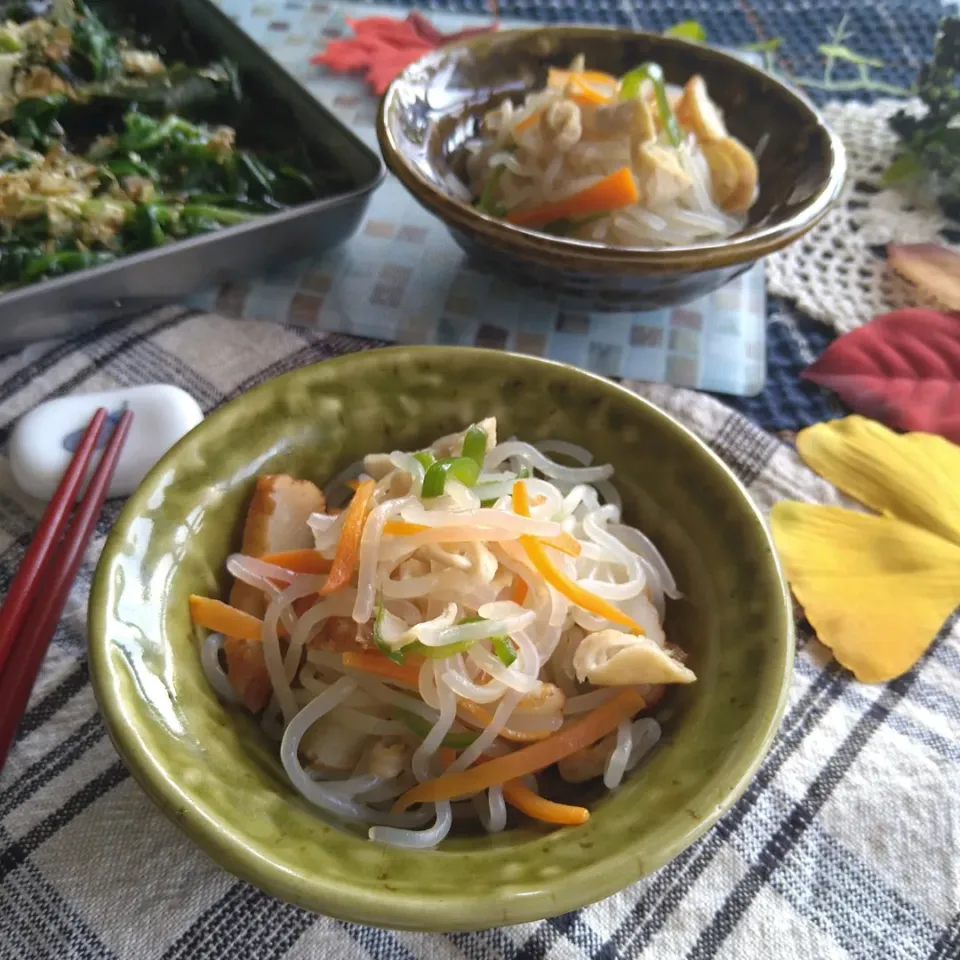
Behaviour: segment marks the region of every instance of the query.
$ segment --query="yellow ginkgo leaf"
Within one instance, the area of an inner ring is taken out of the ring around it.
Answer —
[[[854,415],[842,419],[816,425],[799,432],[796,446],[803,460],[820,475],[865,505],[885,514],[918,526],[960,545],[960,447],[941,437],[923,433],[897,434],[873,420]]]
[[[905,673],[918,660],[960,601],[960,546],[916,526],[888,517],[870,515],[835,507],[789,502],[775,504],[770,519],[776,545],[794,592],[820,640],[832,650],[837,660],[863,682],[883,682]]]

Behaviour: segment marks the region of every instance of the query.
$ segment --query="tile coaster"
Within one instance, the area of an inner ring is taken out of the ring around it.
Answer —
[[[394,177],[390,176],[376,193],[358,234],[344,246],[320,258],[293,263],[244,284],[200,292],[189,300],[192,305],[231,315],[283,321],[331,332],[344,332],[398,342],[476,345],[540,355],[609,376],[660,382],[737,395],[754,395],[762,389],[765,380],[766,300],[762,265],[758,265],[727,287],[683,307],[644,313],[614,314],[583,313],[562,309],[554,299],[534,294],[471,268],[441,222],[418,206]],[[334,75],[309,63],[309,56],[327,40],[347,33],[346,18],[379,14],[402,16],[397,9],[324,3],[251,3],[247,0],[224,0],[220,6],[364,140],[377,150],[374,124],[376,102],[358,77]],[[454,30],[478,22],[477,18],[430,12],[440,30]]]

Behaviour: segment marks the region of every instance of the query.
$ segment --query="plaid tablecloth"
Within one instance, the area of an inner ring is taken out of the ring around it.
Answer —
[[[711,833],[653,877],[597,905],[550,921],[484,933],[449,936],[392,933],[321,918],[269,898],[219,870],[153,807],[119,762],[97,714],[84,657],[84,606],[97,553],[121,505],[110,503],[45,666],[18,742],[0,779],[0,958],[119,958],[123,960],[367,956],[381,960],[585,958],[721,958],[946,960],[960,956],[960,631],[946,632],[917,669],[885,687],[862,687],[833,664],[803,626],[790,706],[775,745],[744,797]],[[372,344],[352,338],[171,310],[127,325],[114,324],[92,335],[0,365],[0,433],[6,434],[18,415],[48,396],[154,381],[174,382],[191,392],[208,410],[275,374]],[[837,492],[801,466],[790,447],[721,403],[690,391],[632,385],[709,441],[765,508],[782,497],[838,502]],[[0,461],[0,590],[8,583],[41,507],[17,495]]]
[[[320,918],[272,899],[217,869],[156,810],[129,777],[106,737],[89,686],[84,647],[85,604],[95,560],[121,504],[108,503],[0,784],[0,958],[115,958],[119,960],[370,957],[379,960],[534,960],[642,958],[821,960],[957,960],[960,956],[960,630],[948,625],[916,670],[884,687],[863,687],[834,665],[803,623],[790,706],[774,746],[748,791],[713,831],[653,877],[595,906],[542,923],[454,936],[395,933]],[[113,323],[59,344],[40,346],[0,361],[0,439],[5,440],[18,416],[48,397],[161,380],[182,386],[209,410],[270,376],[342,353],[377,346],[370,341],[171,309],[130,323]],[[908,83],[929,42],[940,7],[937,0],[896,0],[860,5],[762,0],[500,0],[504,15],[543,20],[584,20],[661,27],[696,16],[719,44],[784,36],[783,55],[794,68],[813,71],[823,26],[848,15],[863,52],[885,59],[889,82]],[[836,491],[801,466],[788,443],[793,430],[842,412],[826,394],[797,380],[797,372],[828,344],[831,334],[774,299],[770,308],[769,384],[763,395],[731,404],[685,390],[631,385],[697,432],[727,461],[764,508],[782,497],[837,503]],[[0,594],[5,593],[41,509],[14,489],[6,460],[0,457]],[[484,0],[433,0],[432,8],[481,13]],[[301,0],[274,5],[301,10]]]

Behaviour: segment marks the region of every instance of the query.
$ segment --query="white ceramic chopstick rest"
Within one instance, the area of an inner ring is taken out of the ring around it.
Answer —
[[[108,492],[109,497],[127,496],[133,492],[147,473],[169,448],[204,418],[197,402],[183,390],[171,385],[155,384],[55,399],[41,404],[20,419],[9,441],[8,454],[14,480],[25,493],[42,500],[50,500],[85,430],[97,408],[106,407],[109,417],[96,447],[99,451],[105,446],[111,429],[127,408],[133,411],[134,419]],[[89,469],[94,470],[96,458]]]

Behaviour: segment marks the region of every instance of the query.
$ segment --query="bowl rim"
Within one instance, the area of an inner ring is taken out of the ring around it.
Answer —
[[[155,804],[209,857],[230,873],[268,894],[315,912],[343,920],[390,928],[438,932],[475,931],[503,925],[538,921],[586,906],[616,893],[662,867],[710,829],[743,794],[762,763],[779,728],[790,694],[795,652],[795,636],[790,593],[769,529],[744,485],[710,447],[683,424],[645,398],[602,377],[556,361],[476,347],[396,346],[348,354],[311,364],[270,379],[219,407],[172,447],[151,470],[124,505],[101,552],[91,586],[87,617],[88,658],[92,687],[109,736],[125,766]],[[502,356],[531,368],[562,368],[569,376],[589,378],[600,392],[626,399],[664,421],[679,439],[713,462],[750,516],[767,547],[780,592],[775,635],[782,668],[775,704],[771,695],[761,704],[766,723],[754,753],[720,801],[704,816],[655,853],[639,859],[628,842],[618,855],[586,863],[572,875],[540,882],[507,900],[495,895],[443,899],[443,910],[432,914],[427,908],[437,901],[328,881],[321,875],[304,876],[257,854],[222,822],[198,807],[170,774],[163,755],[154,754],[128,716],[114,679],[110,625],[116,619],[107,608],[111,572],[116,557],[126,550],[125,530],[140,514],[157,481],[170,471],[179,455],[207,425],[232,408],[320,366],[349,366],[375,354],[416,357],[426,353],[465,356]]]
[[[747,263],[787,246],[814,227],[839,198],[847,177],[846,148],[811,101],[803,94],[765,70],[719,48],[647,31],[598,26],[548,26],[533,28],[516,28],[462,38],[428,53],[406,67],[389,85],[379,104],[376,122],[377,138],[388,168],[426,209],[440,218],[448,228],[469,231],[506,254],[513,254],[555,267],[558,257],[576,257],[580,268],[603,274],[678,272],[686,273]],[[612,247],[553,235],[506,223],[444,193],[410,164],[394,137],[389,120],[402,87],[408,83],[411,72],[421,69],[424,63],[441,58],[455,50],[498,39],[520,41],[557,31],[574,36],[611,38],[624,35],[644,37],[659,45],[694,49],[706,59],[758,76],[810,118],[826,139],[828,174],[818,189],[788,219],[714,241],[675,247]]]

